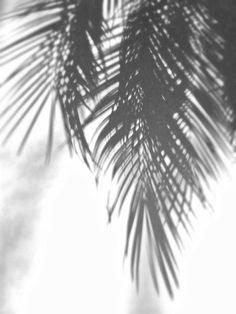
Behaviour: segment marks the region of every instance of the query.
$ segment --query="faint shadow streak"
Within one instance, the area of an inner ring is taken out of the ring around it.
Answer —
[[[5,150],[0,151],[0,167],[1,171],[0,186],[1,193],[0,198],[0,313],[12,313],[11,306],[14,305],[14,300],[11,300],[13,294],[20,286],[21,281],[28,272],[33,253],[33,241],[34,229],[41,212],[43,195],[55,174],[55,162],[48,165],[44,163],[44,156],[40,144],[38,142],[37,147],[30,150],[30,153],[18,157]]]

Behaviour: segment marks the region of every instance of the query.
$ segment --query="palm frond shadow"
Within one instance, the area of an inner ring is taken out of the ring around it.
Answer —
[[[235,21],[229,7],[231,0],[222,15],[221,2],[184,0],[176,1],[166,0],[138,1],[98,1],[40,1],[33,5],[28,3],[2,18],[1,23],[15,22],[16,27],[12,36],[2,41],[0,66],[16,62],[14,67],[3,81],[1,87],[8,88],[7,105],[0,111],[1,132],[5,132],[4,143],[9,139],[32,110],[36,111],[20,144],[20,152],[24,147],[45,105],[51,107],[48,140],[48,154],[53,144],[54,115],[57,107],[61,110],[69,148],[78,148],[87,166],[94,166],[97,180],[106,172],[110,173],[112,190],[108,198],[108,214],[110,220],[114,211],[120,212],[129,199],[125,256],[130,256],[132,278],[139,284],[139,270],[143,233],[147,233],[150,270],[155,288],[159,291],[158,267],[170,296],[174,296],[174,286],[178,286],[178,268],[173,246],[183,247],[182,239],[179,231],[180,227],[190,234],[192,218],[195,214],[193,199],[198,199],[204,207],[208,206],[205,190],[211,178],[217,179],[225,167],[226,160],[232,156],[232,142],[235,129],[234,78],[231,67],[235,62],[234,44],[231,40],[231,32],[235,30]],[[93,142],[89,142],[86,131],[91,125],[95,129]],[[230,14],[226,30],[222,28],[225,13]]]

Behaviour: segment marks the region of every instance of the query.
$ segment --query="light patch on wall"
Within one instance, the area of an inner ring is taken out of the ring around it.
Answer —
[[[64,158],[58,169],[58,176],[44,198],[44,215],[39,227],[38,245],[34,247],[37,252],[28,285],[21,295],[21,309],[18,314],[63,313],[67,312],[88,314],[96,312],[121,314],[148,313],[176,314],[219,313],[223,312],[234,313],[236,308],[234,304],[234,291],[233,287],[236,281],[234,240],[235,236],[234,226],[235,212],[233,205],[234,189],[236,181],[236,169],[232,169],[232,179],[227,178],[217,188],[215,192],[215,213],[203,211],[195,225],[195,231],[191,239],[186,239],[186,249],[183,253],[180,271],[180,279],[181,287],[173,302],[164,293],[158,298],[151,286],[144,263],[142,270],[147,277],[145,284],[141,289],[140,295],[135,295],[135,287],[131,284],[128,269],[122,270],[123,235],[125,231],[121,221],[115,219],[111,225],[106,225],[107,217],[104,208],[104,200],[100,196],[95,186],[93,176],[77,159]]]
[[[36,253],[31,274],[25,287],[21,292],[21,307],[19,314],[64,313],[93,313],[97,312],[108,313],[127,313],[128,300],[132,289],[128,272],[123,271],[122,263],[123,253],[122,233],[124,235],[120,222],[115,219],[111,225],[107,225],[106,211],[104,206],[105,200],[100,198],[95,185],[94,177],[77,158],[72,159],[65,157],[58,168],[58,176],[44,198],[44,213],[38,228],[38,241],[35,247]]]

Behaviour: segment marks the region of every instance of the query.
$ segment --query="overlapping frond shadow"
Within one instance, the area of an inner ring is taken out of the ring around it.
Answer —
[[[48,154],[52,148],[55,110],[58,106],[61,111],[69,147],[78,148],[88,166],[93,160],[97,178],[110,171],[113,189],[109,194],[108,208],[109,220],[115,210],[120,211],[129,203],[125,255],[130,257],[132,276],[139,285],[139,270],[143,233],[147,235],[149,264],[154,285],[158,292],[161,276],[170,295],[174,293],[173,285],[178,286],[177,262],[175,257],[173,245],[181,249],[183,245],[179,230],[183,229],[189,234],[194,211],[192,199],[198,199],[203,206],[207,206],[205,191],[209,178],[217,178],[224,167],[224,160],[231,155],[230,143],[233,137],[234,113],[230,67],[225,61],[229,56],[234,63],[235,55],[227,34],[221,30],[222,21],[218,11],[213,10],[209,2],[202,0],[102,1],[53,0],[24,5],[11,14],[2,17],[1,24],[9,24],[12,20],[16,24],[12,37],[2,40],[0,65],[16,64],[0,85],[8,91],[4,103],[8,104],[0,111],[1,132],[5,132],[4,143],[8,140],[28,115],[34,113],[18,150],[23,149],[33,128],[45,106],[51,106],[48,139]],[[95,142],[90,143],[85,134],[91,124],[95,129]],[[104,19],[104,4],[109,14]]]
[[[5,132],[4,143],[10,138],[20,124],[26,119],[27,115],[34,115],[20,144],[19,150],[22,150],[30,134],[44,107],[50,102],[51,112],[48,140],[48,150],[52,147],[55,106],[60,106],[69,146],[73,146],[72,139],[76,138],[85,161],[87,162],[87,156],[90,152],[81,124],[82,115],[86,115],[86,111],[91,111],[88,99],[92,95],[91,91],[97,83],[99,65],[96,56],[99,52],[101,35],[103,31],[102,9],[102,1],[87,2],[83,1],[71,1],[44,1],[33,4],[29,3],[21,6],[14,12],[3,17],[1,22],[3,31],[5,26],[14,23],[13,30],[7,38],[2,38],[1,59],[1,66],[12,64],[12,69],[8,70],[8,74],[0,84],[7,89],[7,105],[1,111],[0,115],[2,123],[1,130]]]
[[[236,75],[234,70],[236,67],[236,5],[235,1],[231,0],[227,0],[223,1],[219,0],[216,1],[210,0],[204,2],[210,15],[214,18],[215,22],[212,26],[215,32],[219,34],[224,40],[224,45],[223,58],[222,58],[219,66],[225,79],[224,80],[225,84],[223,93],[226,100],[230,102],[233,109],[236,113]],[[232,126],[235,133],[236,125],[235,113],[234,115],[232,125]]]
[[[178,286],[177,264],[173,251],[173,240],[180,249],[182,245],[179,229],[181,226],[188,234],[191,223],[191,215],[194,215],[193,202],[194,197],[200,200],[203,206],[207,205],[203,186],[208,184],[209,177],[217,178],[224,164],[222,156],[231,152],[228,143],[231,137],[230,124],[233,115],[230,104],[226,101],[222,92],[223,80],[222,74],[217,66],[221,59],[224,50],[222,38],[213,31],[206,8],[191,1],[147,1],[131,9],[126,22],[119,52],[119,71],[110,78],[109,91],[98,104],[90,120],[109,111],[96,131],[97,137],[94,150],[95,158],[98,163],[98,176],[112,167],[111,177],[117,188],[113,201],[109,197],[108,211],[110,217],[116,208],[120,211],[124,206],[125,200],[131,195],[127,228],[127,236],[125,254],[130,253],[132,275],[138,284],[142,233],[145,227],[148,238],[149,260],[153,281],[157,291],[159,291],[158,278],[154,265],[159,265],[161,275],[171,296],[173,295],[173,283]]]

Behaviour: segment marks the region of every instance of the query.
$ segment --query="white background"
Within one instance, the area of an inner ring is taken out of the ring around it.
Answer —
[[[134,285],[131,284],[127,267],[123,267],[123,250],[125,231],[124,218],[115,219],[111,225],[107,225],[104,195],[97,190],[93,177],[76,156],[72,160],[65,151],[56,154],[49,165],[44,164],[42,145],[42,136],[39,132],[33,139],[28,149],[20,157],[16,157],[12,144],[0,150],[0,192],[0,313],[28,314],[75,313],[91,314],[95,313],[136,314],[148,313],[185,314],[236,313],[234,295],[236,279],[235,233],[235,204],[236,166],[230,168],[231,178],[225,177],[219,185],[215,187],[213,200],[215,213],[205,212],[199,208],[199,221],[195,222],[195,230],[191,240],[186,238],[186,250],[180,260],[180,276],[181,288],[174,301],[170,301],[164,292],[159,299],[154,292],[147,273],[147,264],[143,265],[142,270],[144,275],[143,285],[139,295],[136,295]],[[61,133],[55,141],[59,141]]]

